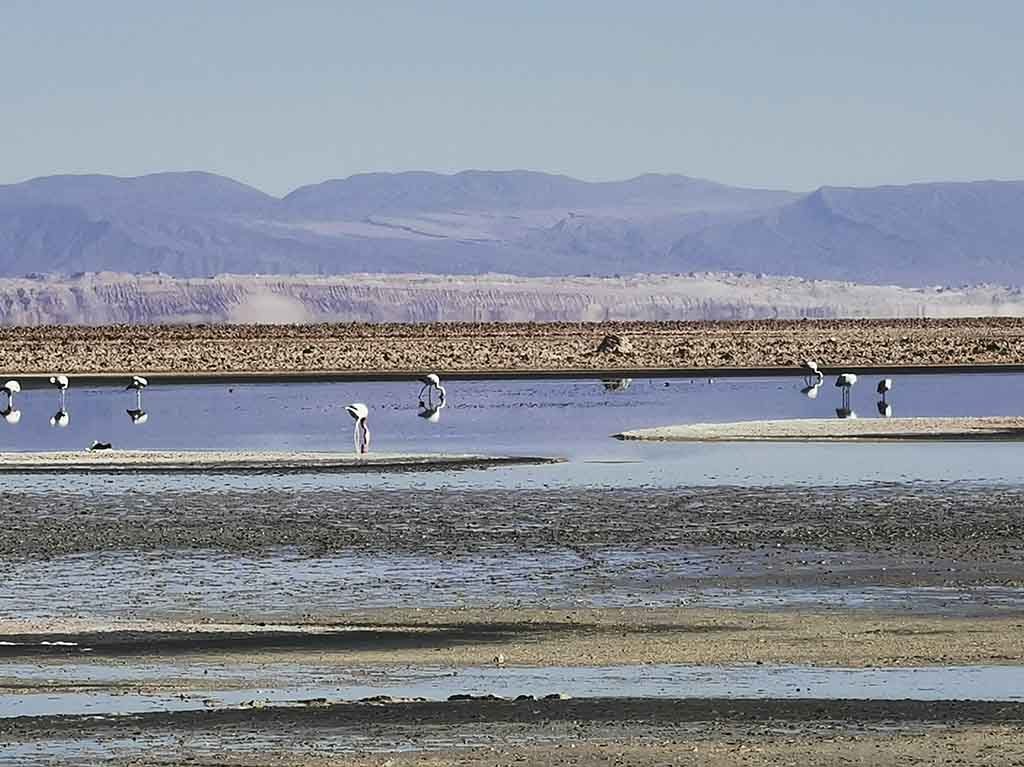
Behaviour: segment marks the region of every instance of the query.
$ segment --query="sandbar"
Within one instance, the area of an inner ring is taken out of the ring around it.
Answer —
[[[336,452],[223,451],[105,450],[94,451],[0,452],[0,472],[136,472],[187,472],[220,473],[266,471],[280,472],[331,471],[396,471],[465,468],[482,468],[501,465],[550,463],[560,460],[556,458],[524,456],[493,456],[466,454],[413,454],[385,453],[361,455]]]
[[[1019,664],[1024,656],[1021,612],[1010,609],[988,618],[908,615],[854,610],[773,612],[698,608],[410,608],[349,610],[319,621],[289,620],[287,624],[191,620],[13,619],[0,622],[0,658],[76,658],[86,660],[151,657],[183,660],[214,656],[233,663],[334,665],[338,667],[475,666],[489,664],[500,654],[514,666],[612,666],[659,663],[722,665],[760,663],[850,667]]]
[[[999,416],[995,417],[946,417],[809,419],[757,420],[736,422],[683,424],[626,431],[613,436],[624,440],[708,442],[715,441],[789,441],[914,440],[1024,440],[1024,417]]]

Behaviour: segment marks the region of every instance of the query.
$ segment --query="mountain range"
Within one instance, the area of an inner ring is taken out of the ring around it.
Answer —
[[[163,273],[178,277],[200,277],[226,273],[332,275],[357,273],[508,274],[527,276],[604,275],[644,273],[735,272],[913,286],[994,283],[1018,285],[1024,256],[1024,182],[939,183],[869,188],[824,187],[809,193],[739,188],[679,175],[650,174],[615,182],[587,182],[563,176],[523,171],[466,171],[450,175],[422,172],[364,174],[302,187],[278,198],[228,178],[201,172],[163,173],[133,178],[96,175],[61,175],[0,186],[0,276],[94,272]]]

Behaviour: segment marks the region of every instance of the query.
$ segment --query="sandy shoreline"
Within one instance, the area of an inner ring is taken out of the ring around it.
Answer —
[[[986,318],[966,320],[903,320],[557,323],[506,323],[354,324],[289,326],[143,326],[0,328],[0,369],[5,375],[49,374],[57,370],[76,375],[94,374],[257,375],[267,373],[301,373],[315,375],[412,375],[427,369],[451,376],[461,371],[499,375],[515,372],[588,372],[609,375],[615,372],[760,369],[793,371],[806,357],[818,360],[825,370],[878,368],[923,369],[953,365],[1021,366],[1024,362],[1024,319]],[[603,338],[612,333],[628,341],[615,352],[596,353]]]
[[[1024,417],[911,417],[913,418],[813,419],[759,420],[737,422],[684,424],[625,431],[614,437],[624,440],[703,442],[730,441],[857,441],[920,440],[1024,440]]]
[[[465,454],[431,454],[427,455],[374,453],[364,455],[336,452],[213,451],[107,450],[98,451],[50,452],[0,452],[0,472],[23,473],[59,471],[64,472],[164,472],[217,473],[271,471],[275,472],[334,471],[394,471],[469,468],[483,468],[502,465],[552,463],[560,459],[528,456],[492,456]]]

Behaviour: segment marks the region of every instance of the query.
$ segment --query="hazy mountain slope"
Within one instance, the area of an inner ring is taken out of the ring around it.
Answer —
[[[823,188],[790,204],[744,222],[719,224],[681,238],[672,248],[671,257],[678,269],[717,269],[799,275],[812,278],[851,279],[864,282],[912,284],[953,284],[989,282],[1021,284],[1024,272],[1024,182],[992,182],[948,183],[859,189]]]
[[[50,177],[0,187],[0,275],[14,276],[31,272],[158,271],[185,277],[223,273],[334,274],[362,271],[420,271],[470,273],[501,271],[534,274],[604,273],[660,268],[669,243],[694,228],[692,221],[718,221],[739,211],[752,213],[793,198],[790,193],[737,189],[680,176],[643,176],[629,181],[595,184],[543,173],[474,171],[449,176],[431,173],[372,174],[305,187],[280,200],[232,180],[206,173],[165,173],[129,179],[91,175]],[[572,215],[579,226],[569,247],[557,224]]]
[[[535,276],[583,274],[607,275],[646,272],[731,271],[911,285],[997,283],[1020,284],[1024,244],[1024,182],[945,183],[863,189],[823,188],[807,195],[734,188],[684,176],[648,175],[624,181],[595,183],[544,173],[468,171],[452,175],[430,173],[368,174],[301,188],[281,200],[229,179],[206,173],[167,173],[128,179],[105,176],[56,176],[0,187],[0,277],[40,272],[160,272],[186,277],[233,273],[274,274],[342,274],[355,272],[510,273]]]
[[[763,208],[792,199],[791,193],[766,190],[739,189],[704,180],[677,175],[649,174],[625,181],[607,182],[586,182],[564,176],[525,171],[465,171],[451,175],[421,172],[363,174],[299,188],[283,198],[286,208],[292,215],[333,218],[347,218],[386,213],[455,210],[511,210],[631,208],[681,211]]]
[[[204,216],[219,216],[272,211],[280,201],[261,191],[225,177],[203,172],[154,173],[139,177],[125,178],[103,175],[59,175],[34,179],[18,184],[0,186],[0,205],[32,203],[77,206],[95,216],[107,216],[129,212],[149,211]]]

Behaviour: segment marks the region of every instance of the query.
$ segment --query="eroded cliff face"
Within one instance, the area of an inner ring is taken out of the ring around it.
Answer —
[[[177,279],[159,275],[129,275],[103,273],[78,276],[0,280],[0,325],[82,324],[243,323],[285,324],[311,322],[556,321],[761,319],[770,318],[1024,316],[1024,299],[1018,290],[989,286],[955,289],[918,289],[726,274],[656,275],[615,278],[524,278],[503,276],[359,275],[326,278],[302,277],[223,276],[210,279]]]

